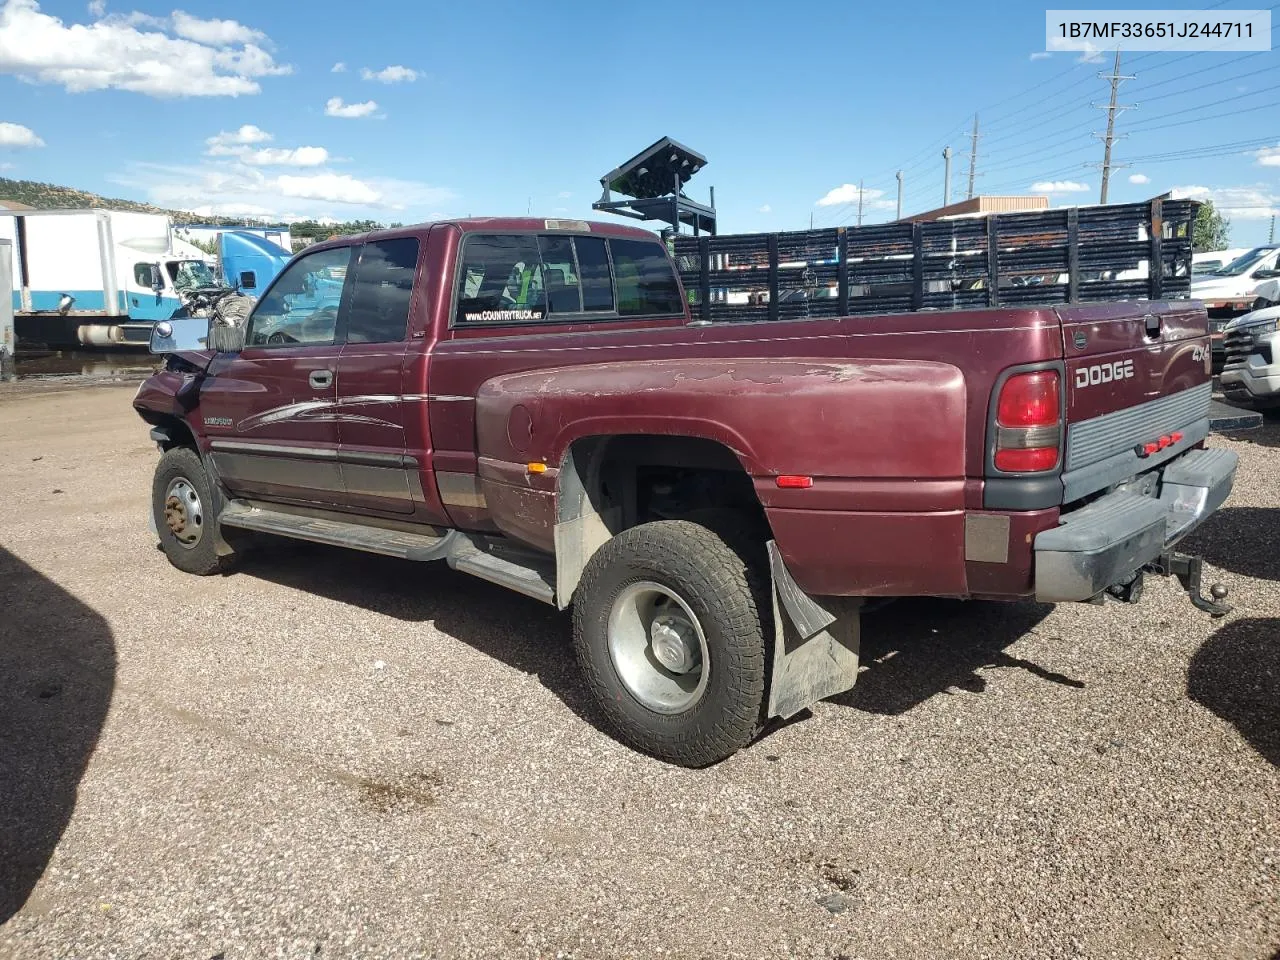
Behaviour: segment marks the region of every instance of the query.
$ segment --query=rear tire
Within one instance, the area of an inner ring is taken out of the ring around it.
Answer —
[[[762,727],[766,679],[766,644],[762,615],[769,610],[767,584],[757,561],[709,528],[684,520],[650,522],[624,531],[600,548],[587,565],[574,598],[574,644],[588,687],[622,742],[669,763],[699,768],[723,760],[751,742]]]
[[[157,465],[153,479],[152,510],[162,549],[171,563],[182,571],[198,575],[212,575],[222,572],[230,558],[219,556],[217,551],[216,518],[222,500],[212,488],[200,457],[195,451],[187,447],[175,447],[165,452]]]

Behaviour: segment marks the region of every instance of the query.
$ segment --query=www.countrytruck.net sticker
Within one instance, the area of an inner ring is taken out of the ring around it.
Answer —
[[[524,309],[509,309],[505,310],[495,310],[465,313],[465,319],[469,322],[515,321],[534,321],[543,319],[543,311]]]
[[[1212,51],[1227,52],[1271,50],[1271,10],[1238,10],[1221,8],[1209,10],[1046,10],[1046,52],[1070,51],[1093,54],[1115,51]]]

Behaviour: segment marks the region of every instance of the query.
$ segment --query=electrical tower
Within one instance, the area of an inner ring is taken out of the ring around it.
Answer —
[[[864,195],[863,185],[864,181],[860,179],[858,190],[858,192],[857,226],[861,227],[863,219],[863,193]]]
[[[896,219],[901,221],[902,217],[903,183],[903,171],[899,170],[895,174],[897,182],[897,212]]]
[[[1100,203],[1107,204],[1109,182],[1112,171],[1127,165],[1112,163],[1112,146],[1117,138],[1114,131],[1116,114],[1137,105],[1122,105],[1117,103],[1119,84],[1125,80],[1134,79],[1135,75],[1121,75],[1119,71],[1121,54],[1118,48],[1115,55],[1113,71],[1109,75],[1100,73],[1098,77],[1109,81],[1111,85],[1109,105],[1093,104],[1095,108],[1107,110],[1107,125],[1105,134],[1092,134],[1104,141],[1104,157],[1101,165],[1101,178]]]
[[[950,202],[951,174],[951,165],[952,151],[950,146],[946,146],[943,151],[944,165],[944,191],[943,206],[948,206]]]
[[[972,135],[971,136],[971,149],[969,165],[967,195],[967,199],[971,199],[974,195],[976,170],[977,152],[977,148],[979,137],[979,123],[978,114],[975,113]]]

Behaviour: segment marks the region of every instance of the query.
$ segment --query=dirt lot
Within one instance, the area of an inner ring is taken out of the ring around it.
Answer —
[[[284,543],[227,578],[201,579],[179,574],[156,549],[144,519],[155,452],[129,406],[133,386],[0,391],[0,958],[185,958],[438,956],[643,957],[1272,957],[1280,936],[1280,426],[1214,442],[1238,450],[1243,462],[1232,501],[1194,540],[1237,605],[1223,622],[1196,612],[1168,582],[1150,582],[1142,605],[1092,607],[905,601],[867,617],[859,688],[779,729],[729,761],[700,772],[671,768],[625,750],[603,732],[575,674],[566,615],[446,569]]]

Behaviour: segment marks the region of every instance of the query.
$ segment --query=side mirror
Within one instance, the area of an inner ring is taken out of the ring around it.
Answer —
[[[151,288],[156,292],[161,292],[164,288],[164,278],[159,264],[150,264],[150,271]]]
[[[1272,268],[1273,269],[1261,269],[1253,273],[1253,278],[1258,279],[1273,279],[1280,276],[1280,270]]]
[[[158,321],[153,326],[149,343],[149,351],[153,354],[163,354],[200,351],[211,349],[209,344],[210,320],[204,317],[182,317]]]

